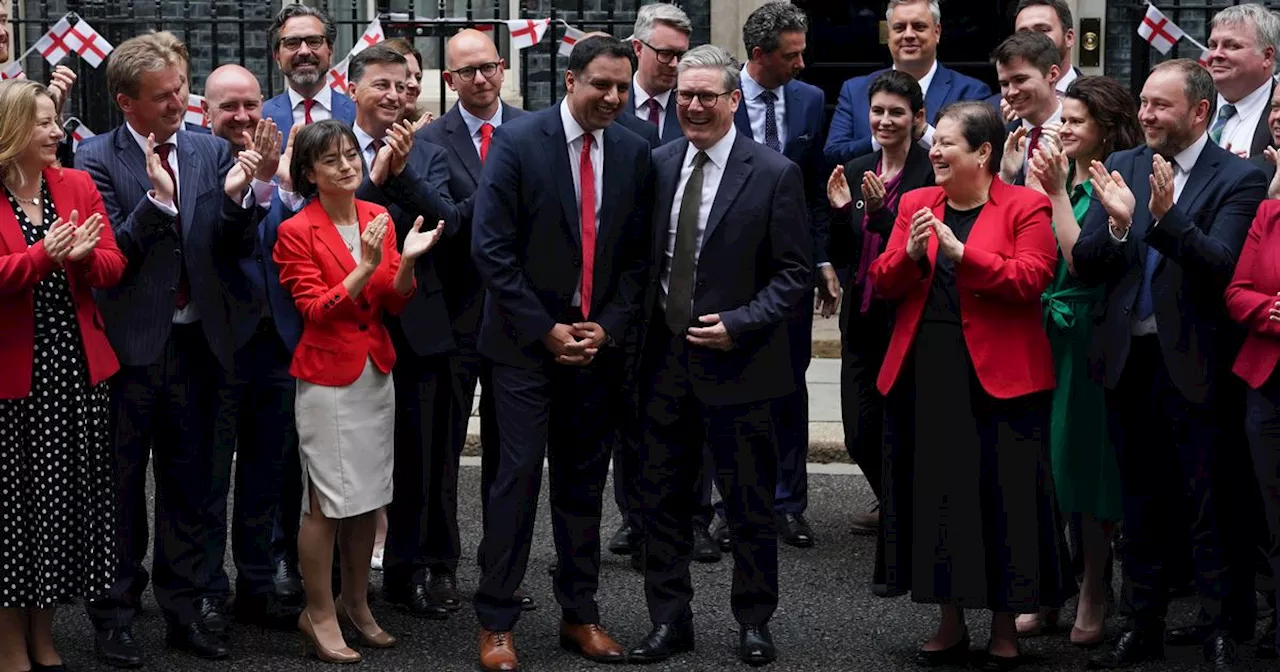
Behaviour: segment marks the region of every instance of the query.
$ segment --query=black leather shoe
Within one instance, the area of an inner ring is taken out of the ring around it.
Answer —
[[[1144,662],[1164,659],[1163,640],[1159,630],[1150,630],[1130,629],[1122,633],[1109,650],[1091,658],[1088,663],[1088,669],[1118,669],[1132,666]]]
[[[756,626],[742,624],[740,631],[738,653],[740,660],[748,665],[757,666],[768,664],[776,660],[777,652],[767,625]]]
[[[229,654],[227,646],[222,640],[211,632],[203,621],[197,621],[185,626],[170,625],[166,638],[166,642],[169,647],[184,651],[202,659],[218,660],[227,658]]]
[[[1212,672],[1235,672],[1239,663],[1236,644],[1230,637],[1222,634],[1217,634],[1210,637],[1204,644],[1204,658],[1211,666]]]
[[[628,652],[628,662],[642,664],[661,662],[675,654],[694,651],[694,634],[691,620],[677,623],[656,624],[648,635],[637,645]]]
[[[722,552],[719,547],[711,538],[707,530],[699,525],[695,523],[693,531],[693,545],[692,560],[702,563],[712,563],[719,562],[722,558]]]
[[[814,536],[812,530],[802,514],[783,514],[778,517],[778,532],[786,544],[799,548],[808,548],[814,546]]]
[[[619,555],[631,555],[636,549],[636,545],[632,542],[636,533],[628,523],[624,522],[613,535],[608,544],[608,549],[612,554]]]
[[[448,611],[452,612],[460,610],[463,605],[457,589],[457,583],[455,574],[444,572],[433,572],[429,580],[428,589],[433,602],[442,606]]]
[[[232,618],[238,623],[257,626],[280,631],[296,631],[298,618],[302,611],[302,606],[286,602],[274,593],[256,595],[238,592],[232,608]]]
[[[921,667],[930,667],[950,666],[963,667],[968,666],[972,655],[970,649],[971,640],[967,628],[958,643],[944,649],[929,651],[921,649],[916,651],[914,658],[915,665]]]
[[[415,616],[435,620],[444,620],[448,618],[449,610],[443,605],[433,600],[427,583],[415,583],[397,586],[391,585],[384,586],[383,591],[384,598],[390,603],[406,611]]]
[[[1168,646],[1197,646],[1205,644],[1210,634],[1208,631],[1196,626],[1183,626],[1185,627],[1174,628],[1167,631],[1164,637],[1164,643]]]
[[[727,521],[723,516],[716,516],[710,528],[710,537],[718,545],[722,552],[729,552],[731,549],[730,534]]]
[[[143,656],[141,647],[135,642],[130,627],[126,627],[101,629],[96,631],[94,645],[95,653],[99,660],[108,665],[119,668],[135,668],[143,665]]]
[[[273,574],[273,582],[276,594],[287,602],[297,602],[300,606],[303,596],[303,590],[300,576],[295,565],[288,560],[282,558],[276,562]]]
[[[206,597],[199,600],[198,607],[201,616],[208,630],[217,637],[225,637],[228,627],[228,623],[225,613],[225,606],[220,598]]]

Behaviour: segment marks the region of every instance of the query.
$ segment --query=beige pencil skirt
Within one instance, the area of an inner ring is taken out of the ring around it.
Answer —
[[[391,502],[393,494],[392,478],[394,441],[395,398],[392,374],[382,374],[369,358],[360,377],[348,386],[330,387],[298,380],[295,407],[302,476],[302,511],[310,514],[310,488],[314,486],[321,511],[326,518],[339,519],[352,517],[375,510]]]

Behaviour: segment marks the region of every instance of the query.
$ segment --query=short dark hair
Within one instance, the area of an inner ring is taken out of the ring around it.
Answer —
[[[868,91],[868,102],[877,93],[882,92],[900,96],[907,100],[911,111],[913,115],[924,109],[924,98],[920,85],[914,77],[898,70],[886,70],[873,80]]]
[[[947,105],[939,112],[935,125],[945,118],[952,118],[960,124],[963,136],[971,149],[975,150],[985,143],[989,143],[991,147],[991,154],[986,167],[992,175],[996,174],[1001,163],[1006,134],[1005,125],[993,107],[982,101],[961,101]]]
[[[1008,66],[1015,59],[1023,59],[1042,73],[1047,75],[1051,67],[1060,65],[1062,56],[1052,39],[1043,33],[1032,31],[1017,31],[1002,41],[991,54],[991,63]]]
[[[381,44],[390,48],[407,57],[412,55],[418,64],[420,70],[424,65],[420,52],[415,47],[411,39],[401,37],[384,40]]]
[[[600,57],[622,58],[631,63],[634,58],[634,49],[615,37],[600,35],[580,40],[573,48],[569,57],[568,70],[580,75],[595,60]]]
[[[1053,9],[1059,20],[1061,28],[1064,33],[1074,28],[1073,16],[1069,7],[1064,0],[1019,0],[1014,13],[1014,18],[1026,8],[1038,6],[1047,6]]]
[[[288,20],[297,17],[315,17],[322,23],[325,37],[328,44],[332,49],[337,37],[337,27],[323,10],[300,3],[288,3],[283,5],[270,26],[269,31],[273,54],[279,51],[281,38],[280,34]]]
[[[357,83],[362,79],[365,69],[370,65],[403,65],[407,68],[407,61],[405,56],[391,46],[379,43],[364,49],[351,58],[348,69],[348,82]]]
[[[1065,98],[1079,101],[1085,105],[1090,116],[1102,132],[1102,153],[1104,157],[1114,152],[1132,148],[1145,143],[1143,131],[1137,118],[1137,107],[1129,89],[1110,77],[1100,76],[1082,76],[1073,81],[1064,94]]]
[[[341,121],[331,119],[304,125],[298,132],[292,143],[292,156],[290,164],[290,171],[295,193],[304,198],[310,198],[318,193],[317,185],[307,177],[307,171],[312,169],[316,161],[344,138],[350,142],[352,147],[358,148],[359,144],[352,130]]]
[[[781,42],[780,35],[785,32],[807,32],[808,20],[804,11],[791,3],[774,1],[766,3],[752,12],[743,25],[742,33],[748,61],[757,46],[765,53],[772,53],[780,47]]]
[[[1208,100],[1209,106],[1208,119],[1212,119],[1216,111],[1217,92],[1211,76],[1205,68],[1195,61],[1183,58],[1164,61],[1151,68],[1150,73],[1168,69],[1177,69],[1184,77],[1184,91],[1189,104],[1192,108],[1202,100]]]

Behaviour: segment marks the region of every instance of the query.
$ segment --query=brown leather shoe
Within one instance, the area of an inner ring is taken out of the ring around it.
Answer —
[[[512,633],[508,631],[490,631],[481,629],[479,638],[480,652],[480,668],[488,672],[518,671],[518,663],[513,640]]]
[[[562,621],[560,628],[560,643],[563,648],[569,651],[578,653],[588,660],[600,663],[619,663],[625,661],[626,657],[623,649],[597,624],[589,624],[575,625]]]

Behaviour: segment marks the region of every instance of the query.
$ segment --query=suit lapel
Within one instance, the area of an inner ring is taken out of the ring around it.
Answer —
[[[581,214],[578,207],[578,201],[573,181],[573,173],[569,160],[567,146],[568,142],[558,108],[553,106],[554,112],[547,113],[543,129],[545,134],[544,143],[544,151],[550,162],[551,174],[555,176],[564,176],[560,179],[554,179],[564,213],[563,220],[573,239],[581,246],[580,224]]]
[[[800,163],[799,158],[791,156],[791,149],[797,146],[793,139],[802,136],[803,125],[801,121],[804,117],[801,107],[802,102],[801,97],[796,93],[798,89],[798,83],[793,80],[784,86],[783,93],[785,110],[784,119],[787,138],[780,137],[784,156],[791,158],[793,162]]]
[[[952,71],[939,64],[930,85],[926,97],[926,106],[931,122],[936,121],[936,116],[939,110],[943,107],[949,96],[952,85]]]
[[[197,158],[198,153],[194,145],[192,134],[180,132],[177,136],[179,159],[178,184],[179,200],[179,215],[182,219],[181,231],[184,242],[189,236],[195,216],[196,201],[199,189],[205,178],[204,171],[208,169],[207,161],[202,161]]]
[[[675,144],[679,147],[664,164],[658,167],[659,174],[656,203],[658,207],[654,211],[653,235],[654,239],[654,259],[661,261],[665,252],[666,239],[669,233],[671,212],[675,205],[674,200],[682,169],[682,163],[688,151],[688,139],[680,139]]]
[[[735,125],[740,133],[745,135],[748,139],[755,140],[751,127],[749,116],[747,112],[747,104],[745,92],[739,89],[742,99],[735,113]]]
[[[1134,218],[1131,235],[1135,240],[1144,241],[1147,230],[1151,222],[1150,210],[1144,206],[1150,201],[1150,188],[1149,179],[1151,174],[1153,155],[1153,151],[1148,147],[1135,159],[1136,163],[1133,168],[1133,180],[1125,179],[1134,195],[1135,201],[1139,206],[1135,211],[1142,214]],[[1139,256],[1144,265],[1148,248],[1144,242],[1138,246]]]
[[[735,140],[723,173],[706,225],[702,241],[704,247],[724,217],[728,208],[732,203],[752,172],[750,148],[742,144],[754,142],[747,137],[739,135]]]
[[[28,248],[25,237],[22,232],[12,207],[7,198],[0,202],[0,240],[10,254],[14,254],[26,252]]]
[[[146,172],[146,161],[142,150],[138,145],[126,124],[122,124],[116,131],[115,144],[120,162],[133,177],[144,193],[150,191],[152,187],[150,179]]]
[[[317,238],[325,245],[338,263],[344,273],[351,273],[355,268],[355,262],[352,251],[348,249],[336,227],[324,211],[318,200],[314,200],[304,210]],[[360,228],[362,233],[366,222],[361,222]],[[362,219],[358,210],[358,220]]]
[[[660,139],[663,143],[669,142],[683,136],[683,132],[678,117],[674,91],[668,96],[668,103],[666,107],[663,133]]]
[[[620,183],[624,176],[620,175],[618,171],[622,164],[617,161],[610,162],[610,156],[617,157],[620,151],[620,144],[617,130],[610,124],[603,132],[604,144],[602,156],[602,180],[603,196],[601,202],[601,209],[597,216],[596,249],[598,255],[601,250],[605,236],[612,233],[610,225],[614,216],[615,205],[618,200],[621,189]]]
[[[451,149],[459,158],[475,183],[479,184],[481,165],[480,160],[468,127],[458,108],[459,102],[454,107],[446,116],[445,130],[448,135]]]

